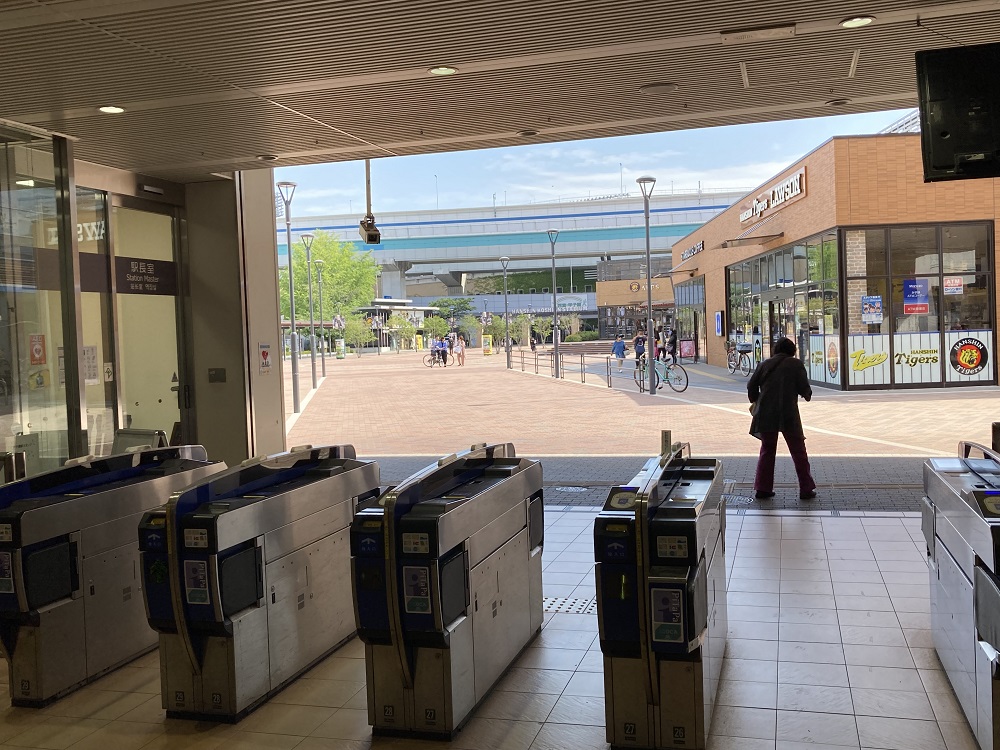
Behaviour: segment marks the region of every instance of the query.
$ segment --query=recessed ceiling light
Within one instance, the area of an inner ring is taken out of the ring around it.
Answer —
[[[851,17],[840,22],[840,24],[843,28],[852,29],[867,26],[876,20],[874,16],[868,15],[861,15],[857,16]]]
[[[836,107],[843,106],[849,104],[851,100],[847,98],[836,98],[825,101],[826,106]]]
[[[529,137],[538,135],[539,130],[531,129],[524,129],[517,131],[516,135],[523,137]]]
[[[99,107],[99,111],[103,113],[112,114],[117,114],[125,112],[124,108],[116,106],[112,106],[103,106]]]
[[[639,90],[643,94],[672,94],[677,92],[680,86],[676,83],[668,82],[666,83],[654,83],[641,86]]]
[[[449,76],[458,72],[458,69],[450,66],[441,65],[429,68],[428,71],[431,75],[440,76]]]
[[[263,162],[270,162],[277,161],[279,157],[275,155],[271,154],[263,154],[261,155],[257,155],[256,159]]]
[[[27,187],[34,187],[35,183],[33,179],[24,179],[20,180],[16,180],[15,183],[17,185]]]

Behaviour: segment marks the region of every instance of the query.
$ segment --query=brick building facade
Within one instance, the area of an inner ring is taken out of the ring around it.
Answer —
[[[814,383],[836,388],[929,387],[996,383],[997,300],[994,255],[994,225],[1000,199],[997,179],[923,183],[919,134],[837,137],[825,143],[674,246],[673,273],[680,339],[712,365],[726,365],[726,340],[753,341],[756,360],[769,356],[773,340],[782,334],[795,340]]]

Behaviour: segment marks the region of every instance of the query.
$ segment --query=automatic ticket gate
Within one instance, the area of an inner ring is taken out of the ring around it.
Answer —
[[[17,706],[41,706],[155,647],[157,635],[147,625],[139,589],[137,527],[141,514],[166,502],[172,492],[224,468],[226,464],[209,462],[201,445],[148,450],[98,459],[81,459],[59,469],[0,486],[0,642],[9,667],[11,703]]]
[[[650,460],[628,485],[614,487],[594,525],[599,632],[604,661],[606,736],[613,748],[705,748],[726,645],[727,625],[725,556],[724,552],[725,502],[722,496],[722,464],[716,459],[690,458],[690,447],[676,445],[670,452]]]
[[[997,569],[1000,562],[1000,454],[975,443],[959,443],[958,458],[932,458],[924,464],[924,496],[922,506],[922,526],[927,545],[930,582],[932,630],[935,648],[965,714],[982,750],[1000,749],[1000,732],[996,721],[1000,716],[1000,580]]]
[[[139,527],[142,571],[149,623],[159,634],[162,702],[168,716],[236,721],[349,638],[356,632],[351,606],[349,526],[357,505],[379,496],[379,471],[376,462],[356,460],[352,445],[300,449],[252,460],[174,495],[166,507],[146,514]]]
[[[469,451],[443,458],[384,494],[377,504],[357,512],[351,531],[355,604],[359,636],[366,644],[367,688],[369,720],[375,734],[452,737],[543,624],[541,558],[544,528],[541,463],[515,456],[513,444],[473,446]]]

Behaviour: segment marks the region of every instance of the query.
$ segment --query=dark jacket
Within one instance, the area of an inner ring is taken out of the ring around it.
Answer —
[[[758,401],[758,410],[751,423],[750,434],[756,436],[764,432],[779,432],[798,437],[804,435],[798,408],[798,397],[802,396],[807,401],[811,400],[812,393],[804,365],[799,358],[785,354],[776,354],[758,365],[748,383],[748,397],[751,402]]]

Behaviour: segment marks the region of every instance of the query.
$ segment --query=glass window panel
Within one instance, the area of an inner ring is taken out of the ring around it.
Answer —
[[[909,333],[938,331],[938,311],[939,277],[916,278],[892,278],[892,313],[895,333]],[[928,292],[925,298],[921,297],[921,302],[911,293],[915,286],[922,288],[925,283]],[[904,303],[904,288],[911,292],[909,300]],[[915,308],[926,312],[914,311]]]
[[[777,283],[777,276],[776,259],[774,253],[767,256],[767,268],[768,282],[767,280],[768,287],[772,289],[776,287]]]
[[[864,232],[866,274],[870,276],[881,276],[887,274],[886,229],[869,229]]]
[[[906,227],[890,229],[891,272],[893,276],[936,274],[940,271],[935,227]]]
[[[988,231],[985,225],[942,226],[942,269],[945,274],[965,272],[988,271]]]
[[[817,238],[811,238],[807,243],[806,249],[807,257],[807,280],[810,282],[815,282],[822,279],[822,249]]]
[[[793,277],[796,283],[802,283],[807,281],[808,268],[807,264],[806,245],[795,245],[792,249]]]
[[[963,285],[961,294],[947,293],[942,296],[942,307],[945,330],[983,330],[992,328],[989,300],[989,276],[980,275],[962,277],[968,282]]]
[[[826,335],[837,335],[840,331],[840,317],[839,290],[837,284],[826,284],[824,287],[824,315],[824,331]]]
[[[835,280],[839,277],[838,266],[838,245],[836,233],[828,233],[823,236],[822,245],[822,265],[823,280]]]
[[[846,283],[846,310],[848,329],[848,334],[877,334],[890,332],[885,278],[850,279]]]
[[[759,294],[761,290],[761,267],[759,259],[749,262],[751,273],[751,292],[754,294]]]

